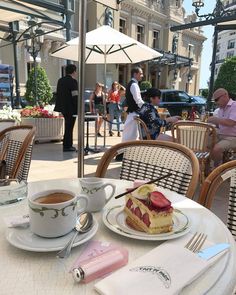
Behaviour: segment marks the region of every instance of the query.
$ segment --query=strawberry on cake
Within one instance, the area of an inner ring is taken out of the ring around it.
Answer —
[[[144,184],[131,193],[127,193],[126,198],[126,204],[124,210],[127,215],[126,221],[128,225],[138,230],[146,232],[150,234],[164,233],[172,231],[173,223],[172,219],[173,215],[173,208],[170,201],[160,192],[157,189],[156,184]]]

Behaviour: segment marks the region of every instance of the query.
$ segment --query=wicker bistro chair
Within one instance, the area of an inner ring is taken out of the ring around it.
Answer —
[[[221,165],[212,171],[209,175],[205,180],[202,186],[198,202],[210,210],[216,192],[222,183],[228,180],[230,180],[229,200],[228,204],[227,221],[227,225],[232,234],[236,238],[236,160],[231,161]]]
[[[0,119],[0,132],[7,128],[11,127],[12,126],[16,125],[16,121],[12,119]]]
[[[225,163],[232,160],[236,159],[236,148],[234,148],[226,150],[223,154],[223,163]]]
[[[216,130],[214,126],[210,124],[206,123],[199,122],[181,121],[173,124],[171,130],[174,141],[175,142],[185,145],[193,151],[197,157],[199,161],[200,167],[200,180],[201,184],[204,181],[205,177],[208,173],[208,169],[210,166],[211,152],[215,144],[216,140]]]
[[[113,158],[119,154],[123,153],[123,157],[120,174],[120,179],[130,180],[132,181],[136,179],[145,179],[149,180],[154,179],[167,173],[172,173],[171,177],[161,180],[158,185],[184,195],[190,198],[192,198],[198,183],[199,177],[199,163],[194,153],[188,148],[182,145],[171,142],[158,141],[152,140],[141,140],[139,141],[133,141],[117,144],[105,152],[97,167],[96,174],[97,177],[105,177],[107,169]]]
[[[33,142],[35,134],[35,127],[28,125],[23,125],[17,126],[10,127],[0,132],[0,160],[6,160],[6,175],[10,178],[16,178],[20,181],[23,180],[27,180],[29,170],[31,161],[32,149]]]
[[[144,139],[151,140],[151,137],[147,127],[144,121],[137,116],[135,117],[134,118],[134,119],[136,122],[138,126],[139,139],[142,140]]]

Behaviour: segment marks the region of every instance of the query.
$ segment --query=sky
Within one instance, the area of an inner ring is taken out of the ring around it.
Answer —
[[[204,36],[208,38],[203,44],[202,58],[200,74],[200,88],[206,88],[208,87],[207,82],[209,81],[210,75],[209,65],[210,65],[212,58],[212,37],[214,29],[214,27],[212,26],[204,26],[202,28],[204,32]],[[200,9],[200,14],[206,14],[211,13],[214,9],[216,2],[217,1],[204,1],[205,6]],[[192,0],[184,0],[183,5],[186,11],[186,14],[190,14],[195,11],[195,7],[192,6]]]

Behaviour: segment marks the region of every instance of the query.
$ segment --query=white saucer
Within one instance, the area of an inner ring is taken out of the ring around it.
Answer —
[[[61,237],[55,238],[44,238],[36,235],[31,232],[29,227],[27,228],[8,228],[6,232],[6,238],[10,244],[20,249],[36,252],[49,252],[61,250],[70,239],[74,233],[73,231],[66,235]],[[98,229],[98,223],[94,218],[94,224],[90,231],[86,233],[80,234],[77,237],[73,245],[73,247],[80,245],[86,242],[92,238],[96,233]]]
[[[167,240],[177,238],[186,234],[190,231],[190,221],[186,214],[178,209],[174,209],[173,216],[173,229],[171,232],[159,234],[149,234],[144,232],[138,231],[130,227],[126,223],[126,215],[124,211],[124,206],[116,206],[106,210],[103,215],[103,221],[106,226],[112,231],[124,236],[135,239],[142,240],[158,241],[159,240]]]

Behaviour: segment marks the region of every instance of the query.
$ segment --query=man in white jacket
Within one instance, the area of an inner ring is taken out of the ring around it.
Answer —
[[[142,80],[143,76],[143,72],[141,68],[140,67],[136,67],[131,70],[131,74],[132,78],[130,82],[128,84],[126,88],[126,102],[128,107],[127,112],[128,113],[124,126],[124,128],[122,136],[122,142],[130,141],[132,140],[136,140],[138,136],[138,129],[137,124],[134,119],[134,117],[138,115],[138,112],[144,103],[143,99],[142,99],[138,82]]]

